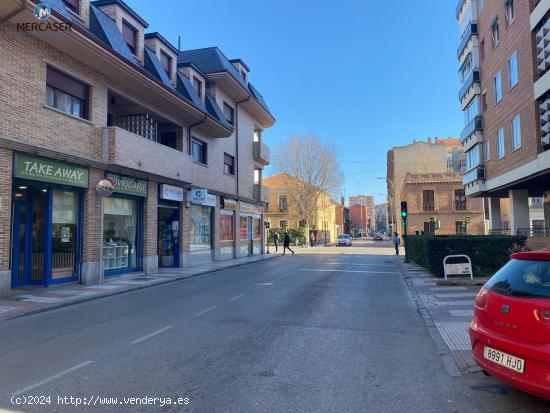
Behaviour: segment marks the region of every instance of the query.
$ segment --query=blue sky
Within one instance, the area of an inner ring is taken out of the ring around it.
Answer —
[[[377,202],[383,202],[386,184],[376,176],[385,176],[386,151],[393,146],[410,143],[415,138],[459,136],[462,125],[462,116],[457,99],[458,85],[456,50],[458,43],[458,30],[454,14],[456,2],[448,0],[417,1],[341,0],[337,1],[317,0],[180,0],[176,1],[126,0],[150,25],[148,31],[158,31],[175,45],[180,34],[183,49],[217,46],[230,58],[241,57],[251,69],[250,80],[264,96],[277,121],[276,125],[264,133],[265,142],[273,148],[292,133],[313,133],[335,145],[345,177],[345,198],[358,192],[375,195]]]

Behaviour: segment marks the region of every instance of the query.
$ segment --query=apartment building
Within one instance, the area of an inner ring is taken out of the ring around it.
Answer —
[[[308,239],[313,235],[318,243],[327,244],[335,242],[338,233],[337,226],[337,208],[338,204],[326,193],[322,193],[319,198],[312,214],[313,220],[307,224],[297,202],[292,195],[290,188],[297,179],[285,174],[275,174],[264,179],[263,183],[269,190],[269,197],[268,208],[265,213],[265,219],[270,223],[272,228],[303,228],[309,230]]]
[[[549,51],[548,40],[550,1],[490,0],[460,0],[457,5],[456,14],[460,29],[460,40],[457,55],[460,65],[461,88],[459,94],[460,103],[465,116],[465,125],[460,137],[466,154],[467,166],[463,179],[467,197],[487,197],[491,231],[533,235],[533,224],[530,220],[529,197],[544,198],[545,227],[550,226],[550,124],[548,118],[550,79],[548,59],[546,55]]]
[[[464,165],[464,157],[460,140],[455,138],[428,138],[428,141],[417,141],[405,146],[395,147],[388,151],[387,158],[387,175],[388,207],[388,220],[391,232],[402,232],[402,222],[400,212],[400,203],[406,200],[402,191],[408,174],[453,173],[459,173]]]
[[[360,235],[366,234],[374,225],[374,197],[366,195],[349,196],[350,221],[350,225],[354,234]]]
[[[268,193],[261,186],[263,168],[269,163],[269,152],[261,133],[276,122],[260,93],[251,85],[249,67],[240,59],[229,60],[218,48],[180,51],[158,33],[147,33],[147,22],[121,0],[58,0],[30,1],[4,0],[0,6],[0,83],[2,87],[0,101],[0,295],[9,294],[11,288],[32,284],[48,285],[66,282],[97,283],[108,277],[131,272],[155,272],[160,267],[186,267],[200,263],[263,253],[262,221]]]
[[[346,234],[350,234],[350,212],[349,208],[343,205],[343,197],[342,199],[342,203],[336,205],[336,209],[335,213],[336,215],[335,219],[336,225],[336,235]]]
[[[460,173],[455,172],[435,173],[415,174],[407,173],[401,193],[401,199],[408,202],[408,234],[462,235],[466,234],[481,235],[485,234],[483,199],[466,197]]]
[[[378,232],[384,233],[388,232],[388,218],[387,214],[388,210],[388,206],[386,203],[375,205],[375,230]]]

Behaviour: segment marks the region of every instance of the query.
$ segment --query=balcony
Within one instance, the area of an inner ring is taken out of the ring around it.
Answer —
[[[258,162],[263,164],[264,165],[268,165],[270,162],[270,151],[268,146],[260,142],[253,142],[253,151],[254,159]]]
[[[431,202],[424,202],[423,205],[423,211],[426,212],[433,212],[435,209],[435,204]]]
[[[465,186],[474,182],[478,180],[485,180],[485,167],[482,165],[480,165],[469,171],[463,175],[463,185]]]
[[[269,202],[269,188],[260,184],[254,184],[254,189],[253,191],[255,200],[260,202],[267,203]]]
[[[481,116],[476,116],[475,118],[471,120],[461,133],[461,141],[463,142],[473,135],[475,132],[479,131],[483,131],[483,121]]]
[[[470,89],[475,83],[480,84],[480,72],[478,68],[474,68],[466,80],[463,84],[459,92],[459,100],[462,100],[463,98]]]
[[[181,180],[185,177],[190,176],[191,170],[191,163],[187,154],[136,134],[116,126],[105,127],[104,137],[107,141],[104,147],[108,147],[108,161],[112,164],[146,172],[160,176]]]
[[[469,42],[474,35],[478,35],[478,28],[477,23],[470,23],[463,36],[457,50],[457,58],[460,59],[460,57],[464,51]]]

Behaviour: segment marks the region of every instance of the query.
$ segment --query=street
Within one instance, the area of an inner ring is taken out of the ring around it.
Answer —
[[[358,241],[351,247],[321,247],[270,260],[7,321],[0,324],[0,411],[59,412],[85,411],[180,412],[541,412],[550,411],[550,404],[507,387],[479,373],[453,377],[449,376],[404,281],[398,261],[389,242]],[[16,405],[9,400],[20,400],[25,396],[44,396],[42,405]],[[181,399],[179,404],[161,404],[164,398]],[[131,405],[125,403],[132,397],[142,399]],[[144,404],[147,397],[156,404]],[[100,404],[114,401],[117,406]]]

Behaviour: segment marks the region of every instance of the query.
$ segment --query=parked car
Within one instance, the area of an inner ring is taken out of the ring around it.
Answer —
[[[338,236],[336,246],[352,246],[352,240],[349,234],[343,234]]]
[[[474,317],[469,329],[473,354],[476,361],[486,373],[518,389],[538,396],[550,400],[550,333],[550,250],[534,252],[525,252],[513,254],[510,261],[495,274],[480,291],[475,300]]]
[[[383,236],[380,234],[376,234],[373,236],[373,240],[376,241],[383,241]]]

